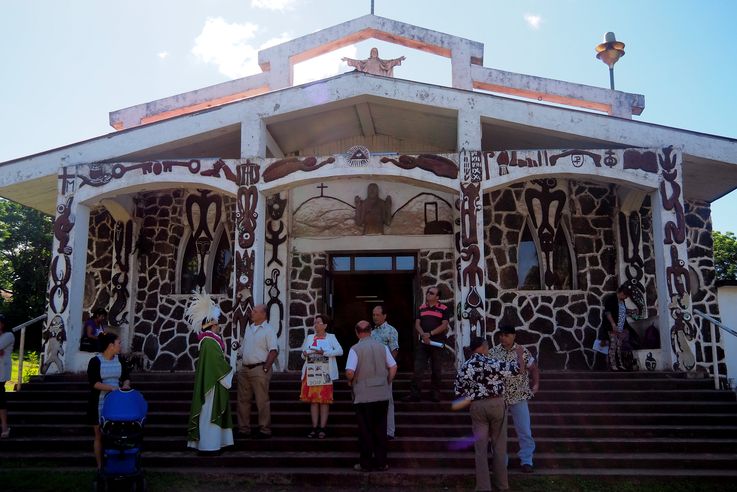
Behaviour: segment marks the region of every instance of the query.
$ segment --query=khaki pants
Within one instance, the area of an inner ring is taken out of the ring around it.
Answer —
[[[507,413],[503,397],[472,401],[470,408],[470,412],[474,437],[476,481],[476,491],[490,491],[491,487],[488,462],[488,443],[491,438],[493,453],[492,462],[493,482],[496,490],[509,490],[506,462],[507,434]]]
[[[244,433],[251,433],[250,423],[251,401],[255,395],[256,404],[258,413],[258,419],[259,431],[264,434],[271,435],[271,424],[269,390],[269,385],[272,374],[272,369],[265,373],[262,366],[258,366],[251,369],[241,366],[237,372],[237,403],[238,425],[239,430]]]

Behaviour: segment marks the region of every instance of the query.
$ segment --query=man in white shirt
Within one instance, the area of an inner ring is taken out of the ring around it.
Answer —
[[[239,435],[259,439],[267,439],[271,437],[271,423],[269,389],[269,385],[272,374],[272,365],[278,354],[278,350],[276,334],[272,327],[266,322],[266,305],[260,304],[254,307],[251,314],[251,324],[246,327],[242,343],[242,359],[237,372],[237,406]],[[258,413],[258,431],[252,433],[250,425],[251,399],[255,396]]]

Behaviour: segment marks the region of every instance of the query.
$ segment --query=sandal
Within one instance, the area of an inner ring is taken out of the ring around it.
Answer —
[[[6,431],[5,431],[0,434],[0,438],[8,438],[10,434],[11,429],[9,426]]]
[[[323,440],[321,439],[325,439],[327,437],[326,428],[318,428],[317,438]]]
[[[307,438],[312,439],[316,438],[318,434],[318,428],[313,427],[311,431],[307,434]]]

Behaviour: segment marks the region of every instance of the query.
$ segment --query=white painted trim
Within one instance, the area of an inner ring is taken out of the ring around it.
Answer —
[[[406,249],[411,250],[440,249],[449,251],[454,250],[452,233],[447,235],[416,235],[408,236],[386,235],[354,236],[310,238],[292,238],[291,249],[299,253],[311,253],[341,251],[353,251],[359,249],[363,251],[393,251]]]

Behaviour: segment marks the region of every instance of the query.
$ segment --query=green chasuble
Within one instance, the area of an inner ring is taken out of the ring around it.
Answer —
[[[200,441],[199,417],[208,392],[214,388],[213,408],[211,414],[211,423],[225,429],[233,427],[229,401],[230,401],[229,390],[218,382],[229,374],[231,368],[218,342],[206,335],[200,342],[199,351],[199,358],[197,362],[192,401],[188,427],[188,441]]]

